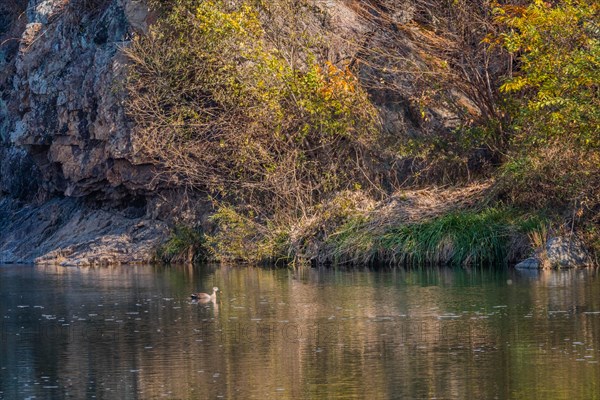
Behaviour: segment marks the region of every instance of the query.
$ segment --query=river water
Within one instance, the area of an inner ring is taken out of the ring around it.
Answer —
[[[393,270],[273,270],[244,267],[157,267],[153,266],[86,268],[0,266],[0,399],[220,399],[599,399],[600,393],[600,280],[596,271],[528,272],[437,269]],[[189,301],[189,292],[210,290],[215,285],[221,289],[215,303],[202,304]]]

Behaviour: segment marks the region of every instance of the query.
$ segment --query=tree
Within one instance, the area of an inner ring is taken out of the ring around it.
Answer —
[[[496,8],[497,22],[505,26],[505,32],[501,36],[501,44],[518,59],[518,70],[503,83],[501,90],[516,99],[516,119],[517,141],[540,143],[551,141],[569,141],[576,145],[591,148],[600,146],[600,27],[597,22],[600,11],[599,3],[587,0],[574,0],[558,1],[554,5],[540,0],[536,0],[528,6],[505,6]]]

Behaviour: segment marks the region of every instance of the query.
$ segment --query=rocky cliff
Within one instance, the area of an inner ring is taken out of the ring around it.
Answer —
[[[130,127],[122,106],[124,96],[123,85],[125,60],[119,50],[131,36],[147,29],[149,15],[146,5],[136,0],[13,0],[0,4],[0,144],[0,192],[4,199],[0,205],[0,262],[59,262],[80,264],[146,261],[152,255],[150,250],[166,233],[165,224],[147,216],[146,205],[150,193],[156,196],[152,167],[138,162],[131,150],[129,138]]]
[[[91,194],[114,200],[149,190],[152,176],[150,166],[138,165],[130,151],[128,123],[121,105],[124,95],[121,85],[123,78],[125,61],[118,50],[137,29],[144,29],[147,9],[137,1],[73,0],[30,0],[23,14],[16,15],[22,32],[10,32],[13,36],[4,39],[14,43],[3,48],[3,69],[13,71],[3,81],[1,112],[4,161],[2,176],[19,179],[18,171],[14,171],[14,160],[25,154],[31,157],[37,167],[39,189],[52,194],[59,193],[71,197],[80,197]],[[2,190],[12,193],[11,182],[4,182]],[[23,173],[30,176],[30,163],[21,161],[27,168]]]

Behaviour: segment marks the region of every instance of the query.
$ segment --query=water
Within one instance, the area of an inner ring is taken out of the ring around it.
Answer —
[[[372,271],[307,270],[298,272],[237,267],[133,267],[81,268],[2,266],[0,270],[0,399],[60,399],[64,398],[131,399],[364,399],[600,399],[600,279],[595,271],[570,271],[521,274],[515,271],[416,270]],[[200,304],[189,301],[189,293],[215,286],[222,290],[216,303]]]

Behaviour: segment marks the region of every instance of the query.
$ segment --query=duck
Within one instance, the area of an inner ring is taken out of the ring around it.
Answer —
[[[216,299],[216,294],[219,289],[218,287],[213,287],[213,291],[212,294],[202,293],[195,293],[191,294],[191,299],[195,300],[204,301],[215,301]]]

